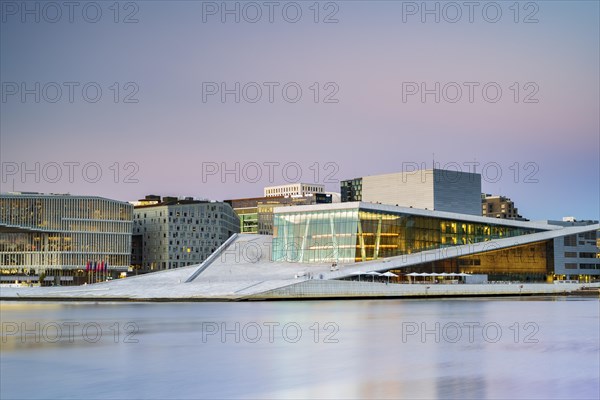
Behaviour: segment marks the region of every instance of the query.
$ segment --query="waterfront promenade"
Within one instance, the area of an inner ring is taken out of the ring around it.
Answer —
[[[600,288],[600,284],[564,283],[557,284],[539,283],[453,284],[406,284],[379,282],[365,276],[362,281],[352,280],[358,270],[365,273],[393,268],[398,269],[420,263],[422,255],[416,254],[406,257],[394,257],[382,260],[342,265],[332,272],[330,263],[313,264],[309,265],[297,263],[271,261],[269,252],[260,250],[268,247],[270,237],[262,235],[238,235],[218,249],[213,255],[202,264],[83,286],[53,287],[0,287],[0,300],[101,301],[225,301],[288,299],[359,298],[444,297],[487,296],[563,295],[578,291],[585,287]]]

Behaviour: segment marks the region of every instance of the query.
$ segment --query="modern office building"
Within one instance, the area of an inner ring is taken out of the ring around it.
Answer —
[[[488,274],[492,280],[544,281],[561,278],[587,280],[597,278],[600,274],[600,260],[597,240],[599,227],[594,220],[575,226],[568,226],[543,222],[531,222],[489,218],[480,216],[360,202],[348,202],[339,204],[275,208],[274,213],[273,242],[273,260],[304,263],[351,263],[380,260],[392,257],[421,255],[422,261],[401,272],[434,272]],[[563,258],[577,253],[577,259],[564,263]]]
[[[514,205],[514,203],[511,199],[504,196],[485,194],[482,193],[482,215],[487,217],[520,220],[528,220],[519,215],[518,210]]]
[[[324,185],[317,184],[303,183],[295,183],[289,184],[276,186],[264,187],[264,197],[292,196],[304,196],[308,194],[314,194],[318,193],[323,194],[325,193],[325,189]]]
[[[392,205],[422,209],[444,211],[475,215],[481,215],[481,174],[438,169],[431,169],[369,176],[342,181],[340,186],[342,197],[342,202],[359,201]]]
[[[4,283],[19,281],[24,282],[61,285],[81,284],[117,276],[122,272],[127,271],[130,265],[132,229],[133,206],[124,202],[93,196],[76,196],[64,194],[10,193],[0,195],[0,280]]]
[[[245,198],[225,200],[224,202],[230,205],[240,220],[240,233],[258,233],[258,202],[270,199],[266,197],[256,197],[254,198]],[[273,197],[273,201],[284,198],[283,196]]]
[[[594,275],[600,275],[600,234],[594,231],[585,231],[554,239],[555,258],[554,256],[555,274],[563,276]],[[577,221],[573,218],[564,218],[563,221],[557,221],[549,220],[547,223],[564,227],[586,227],[599,221]]]
[[[155,203],[138,206],[134,208],[132,257],[134,268],[140,268],[143,272],[176,268],[201,263],[232,235],[239,232],[239,219],[229,204],[221,202],[215,202],[190,198],[179,199],[171,197],[166,197]]]
[[[333,194],[318,193],[313,194],[286,196],[271,196],[225,200],[233,209],[240,219],[240,233],[261,234],[272,234],[272,226],[273,208],[279,206],[307,205],[314,204],[331,203],[333,198]]]
[[[355,179],[343,180],[340,184],[341,202],[349,202],[362,201],[362,182],[363,178],[353,178]]]

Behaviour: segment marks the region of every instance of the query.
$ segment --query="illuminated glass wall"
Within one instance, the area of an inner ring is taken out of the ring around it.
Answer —
[[[552,241],[534,243],[498,250],[486,252],[486,253],[460,257],[458,259],[459,272],[463,272],[471,274],[479,274],[484,273],[501,276],[509,276],[517,274],[521,274],[527,276],[538,274],[542,281],[548,273],[552,272]]]
[[[304,213],[286,213],[274,215],[274,227],[273,260],[308,263],[331,262],[335,261],[344,262],[351,262],[355,260],[357,235],[358,209],[319,211]]]
[[[412,253],[448,246],[463,245],[533,233],[538,230],[530,228],[521,228],[491,223],[482,223],[415,215],[404,213],[395,213],[354,208],[350,209],[298,212],[286,212],[276,213],[274,217],[274,237],[273,256],[275,260],[281,260],[303,262],[329,262],[333,261],[348,262],[354,261],[359,262]]]
[[[240,220],[240,233],[258,233],[258,212],[256,207],[251,209],[247,209],[235,210]]]
[[[515,246],[509,248],[487,251],[482,253],[440,260],[434,260],[391,271],[399,275],[398,280],[411,281],[408,277],[402,275],[413,272],[438,273],[454,273],[483,274],[488,275],[488,281],[545,282],[552,277],[554,260],[553,255],[553,239],[544,241]],[[416,281],[431,281],[443,279],[456,279],[455,277],[447,278],[437,276],[426,278],[427,277],[416,278]]]

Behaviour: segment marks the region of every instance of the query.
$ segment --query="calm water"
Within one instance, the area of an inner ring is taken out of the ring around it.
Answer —
[[[73,398],[354,398],[540,398],[600,398],[599,300],[570,297],[560,298],[437,300],[390,300],[232,303],[75,303],[0,303],[2,327],[0,398]]]

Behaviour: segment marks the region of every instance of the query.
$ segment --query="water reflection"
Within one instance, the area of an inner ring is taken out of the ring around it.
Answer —
[[[0,394],[2,398],[306,398],[599,398],[599,303],[597,299],[549,298],[503,299],[390,300],[233,303],[0,303],[2,326]],[[73,336],[63,333],[57,338],[53,326],[73,326]],[[99,329],[101,334],[97,341],[95,334]]]

